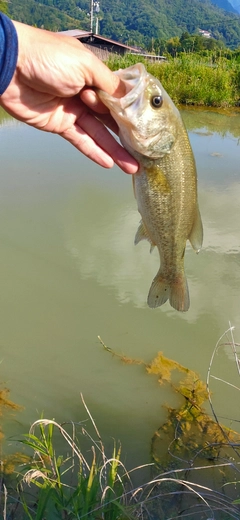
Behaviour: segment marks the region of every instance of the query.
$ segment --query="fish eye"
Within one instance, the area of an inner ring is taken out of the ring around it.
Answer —
[[[162,96],[160,95],[156,95],[158,96],[153,96],[151,100],[151,103],[154,108],[158,108],[162,106],[163,102]]]

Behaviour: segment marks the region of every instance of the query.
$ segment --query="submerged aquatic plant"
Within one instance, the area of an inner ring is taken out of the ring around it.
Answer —
[[[208,414],[203,406],[209,399],[210,394],[206,384],[199,378],[198,374],[193,371],[188,370],[185,377],[176,383],[171,381],[169,371],[167,382],[171,385],[172,389],[180,395],[183,399],[181,405],[176,408],[166,407],[168,416],[167,420],[155,433],[152,439],[152,444],[151,451],[154,462],[165,468],[172,462],[173,458],[192,467],[196,463],[200,464],[210,460],[211,461],[218,460],[220,456],[223,456],[222,451],[224,449],[228,450],[233,444],[240,447],[240,435],[235,432],[231,429],[223,426]],[[148,373],[156,374],[157,361],[159,365],[160,382],[163,382],[162,375],[165,369],[165,362],[162,366],[162,354],[160,353],[148,369]],[[182,367],[176,367],[174,361],[172,369],[183,371]],[[163,458],[163,446],[165,446],[166,456]]]
[[[209,402],[212,406],[211,395],[209,387],[210,368],[207,383],[204,383],[196,372],[185,367],[176,361],[166,357],[163,352],[159,352],[152,362],[148,364],[142,360],[135,360],[119,354],[105,345],[99,336],[100,342],[106,350],[121,359],[124,363],[144,365],[148,374],[157,376],[160,385],[168,384],[170,388],[182,398],[181,404],[176,408],[165,406],[168,414],[167,420],[153,435],[151,447],[151,452],[154,463],[164,469],[168,468],[172,464],[173,458],[192,467],[196,460],[201,461],[215,460],[219,458],[223,448],[240,447],[240,435],[233,430],[225,427],[220,424],[215,413],[213,418],[207,413],[203,405]],[[215,348],[210,364],[212,366],[213,359],[221,341],[221,337]],[[232,337],[231,347],[236,348]],[[164,447],[167,456],[163,457]],[[223,334],[229,333],[230,329]],[[238,359],[236,362],[240,365]]]
[[[8,410],[17,411],[21,409],[21,407],[13,402],[9,399],[9,391],[7,388],[3,388],[1,389],[0,390],[0,417],[3,416],[4,412]],[[0,442],[4,436],[2,431],[0,428]]]
[[[212,498],[215,503],[213,510],[219,514],[210,518],[240,518],[239,501],[233,503],[232,493],[228,497],[225,488],[222,495],[222,486],[238,480],[238,475],[240,471],[240,435],[230,428],[221,425],[214,410],[210,389],[210,378],[219,379],[211,373],[214,357],[221,345],[225,334],[229,340],[222,345],[229,345],[233,352],[239,375],[240,375],[240,365],[235,344],[231,325],[217,343],[211,359],[206,384],[202,381],[196,372],[185,367],[179,363],[166,357],[163,353],[159,352],[153,361],[148,364],[142,360],[136,360],[136,364],[144,365],[147,373],[156,376],[160,385],[168,385],[182,400],[176,409],[169,406],[165,407],[168,415],[167,419],[153,435],[151,446],[151,453],[155,474],[160,471],[162,493],[165,497],[165,511],[176,514],[173,518],[178,518],[179,511],[186,511],[186,517],[192,510],[192,518],[196,519],[197,510],[200,506],[196,504],[197,493],[186,491],[185,483],[188,482],[190,486],[202,485],[212,481],[217,490],[206,494],[207,501]],[[125,356],[120,355],[105,345],[103,341],[99,338],[105,349],[125,362]],[[205,410],[204,405],[210,403],[213,417]],[[180,474],[185,484],[180,484]],[[173,479],[165,478],[170,475],[174,475]],[[221,507],[217,505],[219,499],[221,503]],[[135,361],[128,359],[128,363]],[[231,333],[230,340],[227,336]],[[233,494],[236,498],[237,491]],[[175,497],[173,502],[171,497]],[[185,515],[181,513],[181,518]]]
[[[2,417],[6,411],[18,411],[22,409],[22,407],[18,405],[9,399],[9,391],[7,388],[4,388],[0,389],[0,417]],[[6,474],[8,474],[12,473],[14,466],[15,462],[18,458],[18,454],[16,454],[5,457],[2,456],[0,460],[0,473],[3,472]],[[4,434],[0,426],[0,442],[4,439]],[[21,457],[19,453],[20,459]]]

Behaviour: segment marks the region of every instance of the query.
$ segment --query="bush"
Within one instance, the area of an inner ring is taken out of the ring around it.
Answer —
[[[182,54],[178,57],[173,59],[171,58],[166,62],[157,62],[151,63],[143,58],[132,55],[128,55],[123,58],[115,58],[109,61],[108,65],[114,70],[127,67],[141,61],[144,63],[149,73],[158,78],[165,88],[174,102],[178,104],[219,107],[224,107],[239,106],[240,100],[240,64],[235,60],[228,60],[225,58],[201,57],[196,54]]]

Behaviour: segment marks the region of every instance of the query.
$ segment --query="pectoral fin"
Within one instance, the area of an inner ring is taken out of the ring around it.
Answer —
[[[197,205],[195,218],[193,224],[193,225],[189,238],[189,240],[193,248],[198,254],[201,249],[203,240],[203,229],[201,217],[200,212],[198,207]]]
[[[133,190],[134,196],[136,199],[135,185],[135,179],[133,174],[132,176],[132,180]]]
[[[147,240],[149,241],[151,245],[150,250],[151,253],[155,246],[155,245],[150,238],[146,229],[142,221],[141,221],[136,234],[135,237],[134,244],[136,245],[142,240]]]

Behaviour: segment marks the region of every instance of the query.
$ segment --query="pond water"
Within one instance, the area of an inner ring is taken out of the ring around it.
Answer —
[[[185,261],[191,300],[190,310],[185,314],[178,313],[167,304],[156,310],[148,309],[146,302],[148,291],[159,264],[157,251],[150,255],[147,243],[142,241],[136,248],[133,243],[139,219],[130,178],[118,169],[105,170],[91,163],[66,142],[55,136],[39,132],[15,121],[1,113],[0,140],[1,169],[0,174],[0,335],[1,383],[10,389],[10,399],[24,407],[22,412],[4,415],[5,451],[13,450],[21,433],[27,432],[30,424],[42,415],[61,421],[83,421],[87,416],[79,398],[82,393],[103,437],[120,439],[128,466],[149,462],[150,438],[166,417],[165,404],[172,405],[178,400],[167,387],[159,385],[156,377],[147,374],[143,365],[126,365],[103,349],[98,337],[111,349],[130,358],[140,358],[149,363],[160,350],[168,357],[199,373],[205,382],[214,345],[230,324],[236,326],[235,339],[240,340],[240,113],[218,114],[211,111],[182,111],[197,163],[199,183],[199,202],[204,228],[204,246],[197,256],[189,246],[186,251]],[[213,399],[216,412],[224,424],[237,428],[239,414],[236,405],[237,391],[220,381],[212,380]],[[212,369],[215,375],[237,385],[239,377],[231,350],[226,347],[218,350]]]

